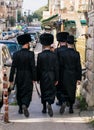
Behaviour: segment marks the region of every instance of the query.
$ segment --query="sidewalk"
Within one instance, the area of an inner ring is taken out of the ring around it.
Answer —
[[[89,120],[94,120],[94,110],[88,110],[86,111],[81,111],[79,114],[79,116],[87,122],[91,121]]]
[[[4,122],[0,121],[0,130],[70,130],[68,129],[73,130],[93,130],[94,128],[91,127],[87,122],[89,118],[91,118],[94,113],[93,112],[93,111],[84,111],[79,114],[79,110],[75,108],[74,110],[74,114],[69,114],[68,112],[68,108],[66,108],[65,113],[62,115],[59,114],[59,106],[56,106],[56,104],[53,105],[54,116],[53,117],[49,117],[48,114],[42,114],[41,112],[42,108],[41,101],[36,92],[36,90],[34,90],[33,97],[31,104],[29,108],[30,116],[31,117],[27,118],[23,115],[19,115],[18,112],[18,108],[17,104],[16,106],[9,105],[9,119],[10,123],[6,124]]]

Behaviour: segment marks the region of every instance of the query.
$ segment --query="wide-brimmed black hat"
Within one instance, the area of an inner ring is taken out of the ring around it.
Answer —
[[[60,32],[56,34],[57,41],[62,42],[66,42],[67,40],[67,36],[70,34],[67,32]]]
[[[44,33],[40,35],[40,43],[45,46],[50,45],[53,43],[54,39],[53,35],[49,33]]]
[[[23,45],[31,41],[32,40],[30,34],[26,33],[27,34],[19,35],[17,38],[17,40],[19,44]]]
[[[67,43],[69,44],[73,44],[78,41],[74,38],[74,36],[73,35],[69,35],[67,38]]]

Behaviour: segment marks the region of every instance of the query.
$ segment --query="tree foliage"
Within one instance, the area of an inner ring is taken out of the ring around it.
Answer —
[[[17,22],[24,21],[24,17],[22,15],[21,11],[19,9],[17,12]]]
[[[20,11],[18,11],[17,16],[17,18],[18,22],[23,21],[28,23],[33,21],[34,18],[36,18],[40,21],[42,19],[43,15],[43,11],[47,11],[48,10],[48,6],[44,6],[35,11],[31,14],[26,14],[26,12],[24,12],[24,16],[22,16]]]
[[[43,11],[47,11],[48,10],[48,6],[44,6],[40,8],[33,13],[33,18],[38,18],[39,22],[41,20],[43,15]]]
[[[15,21],[16,21],[14,17],[12,16],[10,17],[9,17],[8,21],[9,19],[9,23],[12,27],[13,26],[15,25]]]

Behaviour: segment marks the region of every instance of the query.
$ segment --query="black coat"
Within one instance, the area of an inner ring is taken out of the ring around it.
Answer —
[[[9,80],[11,82],[13,82],[15,73],[16,71],[15,85],[16,83],[17,89],[17,97],[18,105],[20,105],[24,104],[28,107],[30,103],[32,97],[33,85],[32,81],[35,80],[36,80],[36,72],[35,65],[34,52],[32,52],[27,49],[23,49],[19,51],[15,53],[14,52],[12,66],[11,68]]]
[[[81,72],[82,74],[81,70],[82,71],[81,67],[80,56],[79,52],[78,52],[71,48],[68,48],[60,57],[60,63],[62,76],[61,81],[62,79],[62,90],[63,94],[68,96],[70,103],[72,103],[72,105],[75,101],[76,86],[77,80],[81,80]]]
[[[63,45],[63,46],[60,47],[55,49],[55,52],[58,58],[59,66],[59,80],[58,84],[56,88],[57,92],[56,91],[56,96],[59,101],[62,102],[62,81],[63,77],[62,73],[63,75],[62,68],[60,61],[60,56],[63,55],[67,48],[67,47]]]
[[[41,98],[42,103],[46,101],[51,104],[54,103],[56,91],[56,88],[54,84],[56,80],[57,82],[59,78],[58,62],[57,57],[54,52],[52,52],[49,50],[44,50],[44,51],[39,54],[38,53],[37,66],[37,80],[40,81]]]

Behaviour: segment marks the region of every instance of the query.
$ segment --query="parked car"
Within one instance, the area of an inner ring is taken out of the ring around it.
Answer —
[[[2,37],[0,39],[3,40],[7,40],[8,38],[8,33],[6,32],[2,32],[0,37]]]
[[[15,35],[13,31],[9,31],[7,32],[8,34],[8,39],[16,37],[15,36]]]
[[[6,44],[8,48],[12,58],[13,54],[13,53],[21,49],[21,47],[17,42],[10,40],[0,40],[0,43]]]
[[[15,36],[19,35],[19,30],[11,30],[14,32]]]
[[[3,78],[4,72],[6,74],[8,79],[9,79],[10,67],[7,65],[11,65],[12,61],[9,51],[7,46],[3,44],[0,44],[0,103],[2,101],[2,97],[3,87]],[[8,84],[8,86],[9,86],[9,85]],[[0,107],[1,107],[1,106],[0,105]]]

